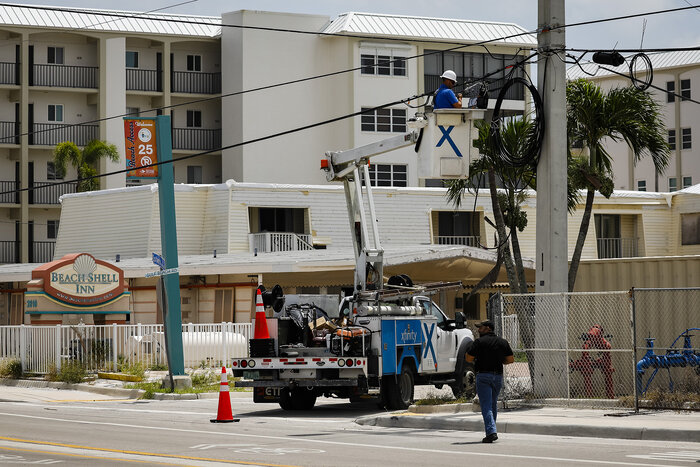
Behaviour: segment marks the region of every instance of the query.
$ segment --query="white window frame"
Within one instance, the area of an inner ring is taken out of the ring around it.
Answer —
[[[381,163],[379,164],[370,164],[368,168],[370,176],[370,184],[374,187],[408,187],[408,164],[394,163]],[[382,180],[382,184],[379,184],[378,173],[389,174],[388,180]],[[401,168],[404,170],[396,170]],[[363,179],[363,184],[366,183]]]
[[[680,90],[679,94],[683,97],[681,97],[681,101],[683,101],[691,99],[691,81],[688,77],[688,79],[681,79],[680,82]],[[684,84],[688,85],[684,87]]]
[[[125,53],[125,66],[126,68],[137,69],[139,68],[139,52],[137,51],[133,51],[127,50]],[[135,66],[130,66],[129,67],[127,58],[129,54],[134,54],[135,60]]]
[[[408,78],[408,58],[410,55],[410,46],[402,47],[397,47],[386,44],[374,46],[368,44],[360,46],[360,74],[364,77],[375,77]],[[368,57],[372,57],[372,73],[367,72],[370,66],[362,66],[362,59]],[[388,68],[388,73],[380,73],[379,61],[382,56],[381,62],[389,62],[386,67],[381,68]],[[396,60],[403,59],[403,67],[396,67]],[[403,70],[403,74],[397,74],[397,70]]]
[[[692,180],[692,176],[683,176],[682,179],[682,187],[683,189],[691,187],[693,184]]]
[[[691,128],[682,128],[681,131],[681,149],[683,150],[692,149],[692,135]]]
[[[60,123],[64,121],[64,108],[63,104],[48,104],[47,107],[47,121],[52,122],[56,122]],[[50,111],[51,107],[54,107],[54,119],[50,119]],[[57,111],[60,107],[60,119],[56,118],[57,112]]]
[[[678,190],[676,177],[669,177],[668,180],[668,186],[669,192],[674,192]]]
[[[646,192],[647,190],[646,184],[646,180],[638,180],[637,183],[637,191],[641,191]]]
[[[405,133],[407,130],[407,121],[408,117],[406,109],[398,108],[385,108],[381,109],[376,109],[372,112],[363,113],[360,117],[360,128],[362,132],[381,133]],[[371,109],[371,107],[362,107],[362,112]],[[379,129],[380,126],[385,127],[388,125],[388,129]]]
[[[65,51],[64,47],[52,46],[47,46],[47,64],[65,65]],[[50,53],[49,52],[52,48],[54,56],[53,61],[49,60]],[[58,55],[58,51],[60,51],[60,62]]]
[[[676,133],[675,129],[668,129],[668,134],[667,141],[670,150],[675,150],[676,148],[677,141],[676,140]]]
[[[186,67],[187,71],[194,72],[202,72],[202,56],[199,54],[187,54],[186,59]],[[190,57],[192,57],[192,66],[190,69]]]

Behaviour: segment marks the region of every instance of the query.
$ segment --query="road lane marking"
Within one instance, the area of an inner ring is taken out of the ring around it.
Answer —
[[[225,436],[245,437],[281,441],[292,441],[305,442],[353,447],[359,447],[442,454],[451,454],[463,456],[466,451],[449,451],[441,449],[429,449],[400,446],[392,446],[322,440],[316,439],[294,438],[282,436],[258,435],[238,432],[232,433],[207,430],[198,430],[179,428],[126,424],[110,422],[101,422],[66,419],[0,412],[4,416],[56,421],[70,423],[99,425],[152,430]],[[493,453],[487,453],[469,452],[469,456],[498,457],[512,459],[522,459],[577,463],[600,465],[614,465],[637,466],[640,464],[618,461],[594,460],[571,458],[562,458]],[[668,464],[645,464],[645,467],[676,467]],[[8,439],[1,436],[0,439]]]
[[[20,452],[27,452],[32,453],[47,454],[55,456],[62,456],[92,459],[128,462],[143,463],[172,466],[177,465],[183,465],[181,464],[176,464],[148,461],[144,460],[115,458],[94,456],[69,453],[64,453],[52,451],[34,450],[26,448],[13,448],[0,446],[0,450]],[[49,459],[51,460],[37,461],[28,461],[26,460],[21,463],[25,464],[48,464],[61,463],[64,461]]]
[[[142,451],[136,451],[105,448],[77,445],[47,441],[30,440],[0,436],[0,440],[15,442],[74,449],[83,449],[83,450],[135,455],[183,460],[193,460],[224,463],[238,465],[249,465],[269,467],[298,467],[286,464],[276,464],[212,458],[190,456],[171,454],[153,453]],[[0,446],[0,449],[32,452],[90,458],[101,459],[146,463],[151,461],[131,459],[112,458],[108,458],[67,453],[62,453],[50,451],[32,450],[28,449],[5,447]],[[161,464],[164,465],[183,465],[181,464]]]

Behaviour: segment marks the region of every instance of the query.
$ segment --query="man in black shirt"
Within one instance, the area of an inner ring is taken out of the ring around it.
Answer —
[[[503,379],[503,365],[513,363],[514,359],[512,349],[506,340],[495,335],[493,321],[486,320],[476,324],[480,337],[475,340],[465,356],[467,362],[475,362],[476,380],[476,390],[481,408],[482,416],[484,420],[486,437],[481,442],[490,443],[498,439],[496,425],[498,395],[502,387]]]

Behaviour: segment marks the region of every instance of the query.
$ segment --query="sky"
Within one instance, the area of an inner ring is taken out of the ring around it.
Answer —
[[[28,2],[4,0],[8,3],[111,9],[141,12],[163,8],[163,12],[183,14],[219,16],[223,13],[243,9],[326,15],[331,18],[348,11],[492,21],[516,23],[529,31],[537,28],[537,0],[498,0],[487,2],[444,0],[440,2],[408,0],[181,0],[98,0],[32,0]],[[574,27],[566,30],[567,47],[586,49],[622,49],[653,48],[699,46],[700,42],[700,0],[568,0],[566,4],[566,23],[572,23],[695,5],[699,8],[677,12],[598,24]]]

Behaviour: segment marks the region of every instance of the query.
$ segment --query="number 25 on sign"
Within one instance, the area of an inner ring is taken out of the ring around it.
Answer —
[[[158,166],[147,167],[157,162],[156,127],[155,120],[149,119],[132,119],[124,118],[126,161],[126,167],[129,171],[126,176],[133,179],[150,178],[158,178]]]

